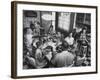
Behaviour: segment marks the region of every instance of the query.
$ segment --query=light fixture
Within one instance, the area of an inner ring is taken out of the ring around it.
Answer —
[[[53,18],[51,14],[43,14],[42,17],[42,19],[49,21],[54,19]]]

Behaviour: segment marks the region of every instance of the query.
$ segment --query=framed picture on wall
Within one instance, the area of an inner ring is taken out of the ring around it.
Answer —
[[[47,3],[28,2],[18,1],[13,1],[11,4],[11,55],[11,77],[14,78],[38,77],[56,76],[71,75],[88,74],[97,73],[97,6],[76,5],[65,4]]]

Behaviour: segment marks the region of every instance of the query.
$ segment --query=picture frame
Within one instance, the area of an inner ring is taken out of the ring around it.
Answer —
[[[88,74],[92,74],[97,73],[97,64],[98,60],[97,47],[97,32],[97,22],[98,24],[97,15],[97,6],[81,5],[66,4],[50,3],[31,2],[19,1],[12,1],[11,4],[11,77],[14,78],[28,78],[41,77],[60,76],[73,75]],[[41,49],[41,53],[43,57],[41,58],[39,53],[37,50],[40,45],[42,45],[43,51]],[[48,46],[47,45],[44,49],[44,43],[48,42],[54,40],[54,42],[50,43],[48,48]],[[70,35],[71,32],[73,36],[74,35],[73,39],[69,40],[68,36]],[[52,54],[47,53],[46,55],[46,50],[51,50]],[[53,43],[55,43],[61,47],[57,46],[54,49]],[[75,47],[74,46],[74,42],[78,44],[78,45],[79,46]],[[60,51],[66,51],[67,55],[63,52],[58,52]],[[36,61],[39,57],[40,61]],[[76,49],[73,53],[74,47]],[[78,37],[77,34],[75,33],[79,33]],[[86,39],[84,38],[83,38],[85,35]],[[62,44],[65,42],[67,44]],[[84,30],[86,30],[86,34],[85,32]],[[80,38],[82,36],[82,41],[81,38]],[[74,32],[75,29],[76,32]],[[61,41],[59,42],[56,41]],[[77,52],[76,50],[77,47]]]

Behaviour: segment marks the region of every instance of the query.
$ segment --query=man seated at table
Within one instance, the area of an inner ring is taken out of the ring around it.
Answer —
[[[38,45],[38,47],[35,54],[35,58],[31,57],[27,55],[26,58],[26,59],[28,63],[28,64],[32,66],[32,68],[38,69],[43,68],[47,68],[52,64],[50,63],[52,56],[52,47],[51,46],[47,46],[47,47],[43,49],[42,46],[43,45]]]
[[[61,46],[58,46],[57,49],[57,53],[53,59],[51,60],[53,61],[51,61],[55,68],[56,67],[69,67],[74,65],[74,60],[75,56],[71,53],[66,50],[64,52]]]

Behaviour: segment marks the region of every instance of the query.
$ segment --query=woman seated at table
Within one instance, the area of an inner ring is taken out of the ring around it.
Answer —
[[[70,48],[72,47],[74,43],[74,39],[72,35],[72,33],[70,33],[68,37],[65,38],[65,40],[68,44]]]

